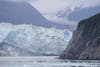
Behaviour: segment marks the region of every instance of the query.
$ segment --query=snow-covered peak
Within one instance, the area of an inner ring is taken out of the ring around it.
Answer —
[[[30,3],[26,2],[20,2],[22,3],[17,2],[3,1],[4,0],[0,1],[0,22],[8,22],[16,25],[17,24],[34,24],[32,25],[47,27],[47,28],[52,27],[61,28],[59,29],[63,28],[61,29],[65,29],[68,27],[64,24],[60,24],[53,22],[52,22],[48,20],[44,17],[42,16],[40,12],[33,7]]]
[[[63,20],[66,19],[70,21],[74,21],[75,24],[77,25],[78,22],[84,19],[89,18],[89,17],[94,15],[95,14],[99,13],[100,11],[100,6],[90,7],[84,7],[84,5],[83,4],[79,4],[79,5],[72,7],[68,7],[60,11],[56,14],[56,16],[63,19]],[[68,22],[70,23],[72,22]],[[67,21],[66,20],[66,22],[67,22]]]
[[[64,18],[68,18],[66,17],[72,12],[76,10],[82,9],[84,7],[81,5],[76,5],[78,6],[71,7],[67,7],[57,13],[56,16]]]

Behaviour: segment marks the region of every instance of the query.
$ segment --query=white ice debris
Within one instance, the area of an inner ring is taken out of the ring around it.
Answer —
[[[66,31],[64,28],[64,30],[53,28],[47,28],[31,25],[25,25],[27,24],[19,25],[14,25],[5,23],[1,23],[0,26],[0,47],[4,50],[8,50],[11,55],[12,55],[12,53],[15,55],[35,55],[33,54],[38,55],[47,55],[45,54],[52,55],[58,55],[65,49],[68,42],[72,36],[72,32],[71,32],[66,29]],[[6,47],[4,45],[5,43]]]

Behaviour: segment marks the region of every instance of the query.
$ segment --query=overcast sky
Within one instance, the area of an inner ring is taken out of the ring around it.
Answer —
[[[43,16],[49,20],[54,21],[54,22],[57,21],[57,23],[66,24],[73,24],[74,25],[78,23],[75,23],[80,21],[73,21],[68,19],[68,17],[64,18],[66,19],[56,16],[57,15],[53,16],[52,15],[52,14],[56,14],[60,11],[66,8],[69,8],[73,10],[74,13],[75,9],[73,8],[80,7],[80,9],[86,8],[90,7],[88,8],[93,7],[100,6],[100,0],[5,0],[7,1],[20,2],[29,1],[27,2],[32,3],[30,4],[34,6],[32,7],[35,7]],[[94,14],[96,11],[97,10],[94,10]],[[82,16],[85,14],[83,13],[84,14],[80,16]],[[91,13],[93,12],[92,10]],[[88,14],[90,14],[89,12]]]
[[[81,5],[82,8],[87,7],[92,7],[100,5],[100,0],[5,0],[8,1],[18,1],[16,2],[28,1],[38,10],[42,13],[51,13],[56,12],[67,7],[72,8],[76,7]]]
[[[75,7],[81,5],[83,7],[92,7],[100,5],[100,0],[30,0],[32,5],[42,13],[49,13],[56,12],[67,7]]]

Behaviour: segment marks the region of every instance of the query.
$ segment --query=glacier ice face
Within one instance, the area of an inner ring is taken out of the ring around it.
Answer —
[[[72,36],[72,32],[64,29],[64,30],[53,28],[48,28],[42,27],[31,25],[24,25],[26,24],[20,25],[14,25],[5,23],[1,23],[0,26],[0,54],[2,57],[4,53],[4,55],[17,56],[25,56],[40,55],[59,55],[65,48],[68,42],[71,38]]]

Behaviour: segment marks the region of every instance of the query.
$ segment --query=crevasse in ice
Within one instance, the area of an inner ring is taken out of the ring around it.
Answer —
[[[5,23],[1,23],[0,26],[0,55],[3,56],[27,56],[42,55],[58,55],[64,50],[67,45],[68,41],[70,40],[72,36],[72,32],[66,29],[63,30],[54,28],[48,28],[42,27],[31,25],[24,24],[20,25],[14,25],[7,23],[9,24]]]

